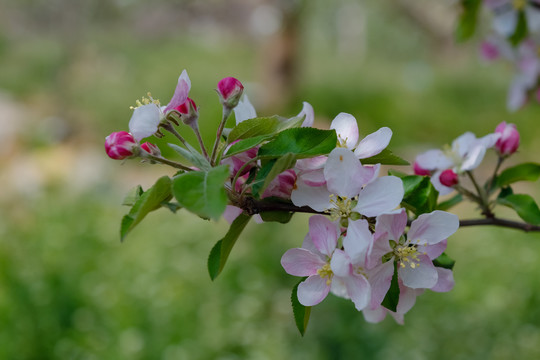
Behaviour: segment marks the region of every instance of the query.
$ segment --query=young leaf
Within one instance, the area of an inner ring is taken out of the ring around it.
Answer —
[[[224,267],[230,253],[239,236],[247,225],[251,217],[245,214],[240,214],[233,222],[224,238],[218,241],[212,249],[209,255],[208,262],[208,269],[211,279],[213,280],[220,274]]]
[[[409,162],[394,154],[388,149],[384,149],[382,152],[376,155],[369,158],[363,159],[360,160],[362,164],[377,164],[379,163],[383,165],[410,165]]]
[[[532,163],[524,163],[513,167],[505,169],[496,179],[496,183],[498,187],[504,187],[513,183],[520,181],[536,181],[540,176],[540,164]]]
[[[434,266],[439,267],[445,268],[451,270],[452,270],[455,264],[455,260],[451,259],[447,254],[443,252],[440,256],[433,260],[433,262]]]
[[[129,191],[126,195],[122,203],[122,205],[129,206],[133,206],[139,199],[144,192],[141,186],[137,184],[137,186]]]
[[[296,162],[296,157],[292,154],[288,153],[281,157],[276,160],[272,160],[265,164],[257,174],[254,181],[252,189],[254,195],[259,197],[263,195],[265,190],[270,184],[274,178],[284,171],[294,166]]]
[[[301,282],[305,280],[304,278],[294,286],[292,292],[291,297],[291,301],[293,312],[294,317],[296,325],[301,335],[304,336],[309,320],[310,315],[311,311],[311,307],[309,306],[307,307],[301,304],[298,300],[297,293],[298,287]]]
[[[228,142],[229,144],[236,140],[250,138],[259,136],[264,135],[272,135],[278,132],[282,123],[282,121],[275,116],[273,117],[260,117],[243,121],[232,129],[228,137]]]
[[[528,29],[526,17],[524,11],[519,11],[518,15],[518,19],[514,34],[509,38],[509,40],[513,46],[518,45],[521,41],[527,37],[528,33]]]
[[[222,165],[206,171],[195,171],[182,174],[173,179],[172,191],[180,206],[204,218],[210,218],[217,220],[225,210],[227,203],[227,195],[224,186],[224,182],[229,176],[228,166]]]
[[[241,140],[234,144],[229,149],[223,157],[224,158],[238,154],[248,150],[260,144],[271,137],[271,135],[262,135],[253,137]]]
[[[429,177],[414,175],[409,175],[401,178],[404,186],[404,197],[402,201],[402,205],[416,214],[417,216],[424,213],[428,213],[434,210],[436,206],[438,196],[438,192],[432,185]]]
[[[323,130],[311,128],[295,128],[282,131],[270,142],[261,146],[258,152],[258,156],[265,157],[280,157],[290,153],[294,155],[298,158],[307,158],[327,154],[335,148],[337,143],[337,136],[335,130]]]
[[[154,185],[140,196],[131,209],[128,214],[123,217],[120,230],[121,240],[123,241],[127,234],[150,212],[160,208],[162,203],[168,201],[171,197],[171,180],[167,175],[158,179]]]
[[[206,171],[211,169],[211,165],[205,157],[188,144],[189,150],[183,148],[175,144],[169,143],[169,146],[199,169]]]
[[[498,203],[504,205],[513,209],[522,219],[528,223],[535,225],[540,225],[540,210],[538,206],[532,197],[528,195],[524,194],[510,194],[510,195],[503,197],[496,198]]]
[[[461,0],[462,8],[462,12],[459,18],[457,27],[456,32],[456,38],[458,42],[462,42],[469,39],[474,33],[476,29],[476,26],[481,0]]]
[[[396,311],[399,300],[400,291],[398,281],[398,267],[397,263],[394,263],[394,273],[392,278],[390,287],[386,295],[381,304],[381,305],[390,310],[394,312]]]
[[[436,209],[445,211],[456,205],[462,201],[463,199],[462,195],[460,194],[458,194],[443,202],[439,203],[436,207]]]

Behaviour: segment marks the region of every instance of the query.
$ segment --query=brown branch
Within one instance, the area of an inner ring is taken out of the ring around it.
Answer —
[[[540,231],[540,226],[521,222],[503,219],[492,217],[493,218],[478,219],[460,220],[460,227],[475,226],[483,226],[488,225],[504,227],[522,230],[526,232],[531,232]]]

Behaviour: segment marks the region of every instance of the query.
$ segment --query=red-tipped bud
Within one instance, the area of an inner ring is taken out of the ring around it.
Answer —
[[[161,154],[160,150],[158,146],[149,142],[146,142],[140,145],[141,149],[150,154],[154,156],[161,156]]]
[[[185,102],[175,108],[175,110],[181,114],[181,118],[184,124],[192,126],[198,119],[199,115],[197,106],[195,102],[191,98],[187,98]]]
[[[495,145],[496,150],[498,151],[500,155],[510,155],[517,151],[519,145],[520,139],[520,135],[515,125],[513,124],[508,124],[505,122],[501,122],[496,128],[495,133],[500,134],[500,138],[497,141]]]
[[[112,159],[121,160],[134,155],[134,147],[138,146],[134,138],[131,134],[125,131],[120,131],[118,132],[114,132],[107,136],[105,140],[105,150],[108,156]]]
[[[219,81],[217,91],[219,95],[221,103],[226,107],[231,109],[237,106],[240,99],[242,95],[244,88],[242,84],[238,79],[231,77],[227,77]]]
[[[428,170],[423,168],[416,162],[414,162],[413,166],[413,170],[415,175],[425,176],[429,176],[431,175],[431,171]]]
[[[458,175],[451,169],[447,169],[442,172],[439,178],[440,183],[445,186],[450,187],[451,187],[458,184],[459,180],[458,179]]]

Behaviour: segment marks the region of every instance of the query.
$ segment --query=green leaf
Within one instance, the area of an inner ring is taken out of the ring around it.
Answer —
[[[227,203],[227,196],[224,184],[225,180],[229,177],[228,165],[222,165],[206,171],[195,171],[182,174],[173,179],[172,191],[180,206],[204,218],[210,218],[217,220],[225,210]]]
[[[279,211],[269,211],[265,212],[262,212],[259,214],[264,222],[276,222],[284,224],[289,222],[294,214],[293,212]]]
[[[536,181],[540,176],[540,164],[534,163],[524,163],[513,167],[505,169],[496,179],[496,185],[499,187],[504,187],[513,183],[520,181]]]
[[[262,196],[262,195],[274,178],[284,171],[291,168],[295,165],[296,161],[296,157],[292,154],[288,153],[278,159],[272,160],[266,163],[257,174],[253,183],[252,190],[254,195],[258,197]]]
[[[335,130],[323,130],[311,128],[295,128],[282,131],[270,142],[261,146],[258,152],[258,156],[265,157],[280,157],[290,153],[294,155],[299,159],[312,157],[327,154],[335,148],[337,143],[337,136]]]
[[[165,202],[160,205],[163,207],[169,209],[172,213],[176,213],[178,210],[182,208],[178,203],[172,202]]]
[[[429,213],[435,209],[437,203],[438,193],[431,183],[430,178],[425,176],[409,175],[401,178],[404,186],[404,197],[402,201],[403,206],[413,212],[417,216],[424,213]]]
[[[232,223],[224,238],[218,241],[212,249],[208,259],[208,269],[211,279],[213,280],[220,274],[224,267],[230,253],[238,238],[248,223],[251,217],[245,214],[240,214]]]
[[[260,144],[271,137],[271,135],[262,135],[253,137],[241,140],[231,146],[227,152],[223,157],[225,158],[231,156],[244,152]]]
[[[398,281],[398,268],[397,263],[394,263],[394,273],[392,278],[390,287],[383,300],[381,305],[390,310],[396,312],[399,299],[400,291]]]
[[[392,175],[397,177],[402,178],[406,176],[408,176],[410,175],[403,172],[393,169],[389,169],[388,171],[388,175]]]
[[[122,205],[128,206],[132,206],[137,202],[144,192],[141,186],[137,184],[137,186],[129,191],[126,195],[122,203]]]
[[[294,317],[296,325],[301,335],[304,336],[309,321],[311,310],[310,306],[307,307],[301,304],[298,300],[297,292],[299,284],[307,278],[304,278],[294,286],[292,292],[291,297],[291,301],[293,312]]]
[[[191,145],[187,144],[188,148],[189,149],[185,149],[175,144],[169,143],[168,145],[178,153],[190,162],[196,167],[202,170],[206,171],[211,169],[211,165],[205,157],[193,148]]]
[[[229,144],[236,140],[250,138],[259,136],[264,135],[272,135],[278,132],[280,128],[282,121],[275,116],[271,117],[260,117],[246,120],[240,123],[232,129],[227,139]]]
[[[451,259],[447,254],[443,252],[440,256],[433,260],[433,262],[434,266],[439,267],[445,268],[451,270],[452,270],[455,264],[455,260]]]
[[[502,205],[512,208],[525,222],[535,225],[540,225],[540,210],[538,206],[532,197],[528,195],[524,194],[512,194],[507,196],[497,198],[497,202]]]
[[[461,0],[462,8],[462,12],[460,15],[457,26],[455,35],[458,42],[462,42],[472,37],[475,33],[481,0]]]
[[[141,222],[148,213],[161,207],[161,204],[168,201],[171,197],[171,180],[167,175],[158,179],[154,185],[140,196],[131,209],[128,214],[123,217],[120,230],[121,240],[123,241],[127,235],[137,224]]]
[[[410,165],[409,162],[394,154],[388,149],[384,149],[382,152],[376,155],[369,158],[363,159],[360,160],[362,164],[377,164],[379,163],[383,165]]]
[[[515,46],[519,44],[522,40],[526,38],[528,34],[528,28],[525,13],[523,10],[519,11],[518,19],[514,34],[509,38],[510,43]]]
[[[456,205],[462,201],[463,199],[462,195],[460,194],[458,194],[443,202],[439,203],[436,207],[436,209],[445,211]]]

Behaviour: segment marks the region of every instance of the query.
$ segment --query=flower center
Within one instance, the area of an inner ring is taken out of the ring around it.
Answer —
[[[333,276],[333,273],[331,269],[330,264],[325,264],[324,266],[317,270],[317,273],[322,279],[327,278],[326,282],[327,286],[331,284],[331,280]]]
[[[394,249],[394,255],[398,258],[398,262],[401,267],[404,268],[408,265],[413,269],[414,269],[420,265],[418,257],[418,251],[416,245],[409,245],[405,246],[399,245]]]
[[[142,96],[140,100],[136,100],[135,103],[136,106],[131,106],[130,109],[132,110],[141,106],[150,104],[152,103],[160,107],[160,102],[158,99],[154,99],[151,94],[152,93],[148,92],[146,97]]]
[[[525,0],[513,0],[512,2],[512,6],[517,10],[523,10],[526,5],[527,1]]]
[[[459,168],[462,164],[463,159],[462,158],[459,154],[457,149],[452,149],[449,145],[445,145],[443,148],[443,152],[446,156],[450,158],[454,165]]]
[[[349,218],[352,212],[353,204],[354,199],[350,199],[347,197],[342,197],[331,194],[330,197],[330,203],[334,206],[324,212],[328,213],[332,221],[343,218]]]
[[[345,137],[344,140],[338,133],[337,140],[337,147],[342,148],[347,148],[346,141],[347,143],[348,137]]]

